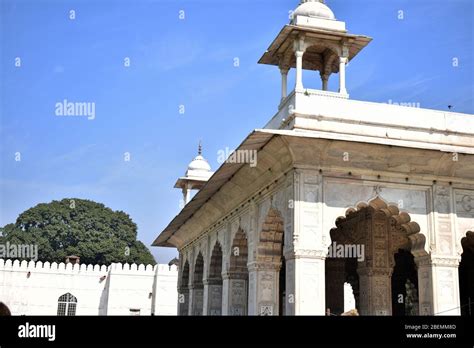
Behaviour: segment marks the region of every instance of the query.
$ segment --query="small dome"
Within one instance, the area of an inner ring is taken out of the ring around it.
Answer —
[[[335,16],[331,9],[322,2],[317,0],[303,0],[303,2],[298,6],[294,12],[294,16],[300,15],[301,16],[314,17],[326,19],[330,19],[334,20]]]
[[[205,158],[200,154],[188,165],[188,171],[201,171],[210,172],[211,170],[211,168],[209,164]]]

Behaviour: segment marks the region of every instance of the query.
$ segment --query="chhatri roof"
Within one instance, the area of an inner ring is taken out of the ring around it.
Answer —
[[[203,145],[199,144],[198,155],[192,160],[188,166],[185,176],[178,178],[174,188],[183,188],[190,184],[194,187],[198,188],[211,177],[213,173],[211,167],[206,159],[202,156],[202,146]]]

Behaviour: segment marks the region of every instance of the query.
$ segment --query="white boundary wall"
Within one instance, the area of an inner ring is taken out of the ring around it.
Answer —
[[[76,265],[60,263],[16,261],[0,259],[0,301],[5,303],[10,309],[13,315],[57,315],[58,299],[63,294],[70,293],[76,297],[78,301],[76,315],[130,315],[132,310],[139,310],[141,315],[177,315],[177,278],[178,272],[176,266],[159,265],[113,264],[109,266],[89,265]]]

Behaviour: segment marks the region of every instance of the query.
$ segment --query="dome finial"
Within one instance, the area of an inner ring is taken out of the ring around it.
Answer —
[[[198,155],[202,155],[202,140],[199,141],[198,150]]]

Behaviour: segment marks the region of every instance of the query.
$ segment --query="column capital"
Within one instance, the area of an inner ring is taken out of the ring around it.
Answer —
[[[250,262],[248,266],[249,272],[254,271],[279,271],[281,268],[281,262],[278,263],[274,262],[263,262],[259,261],[261,262]]]
[[[415,258],[415,262],[418,267],[427,266],[433,266],[454,267],[459,267],[460,259],[460,257],[455,257],[431,255],[428,255],[417,258]]]
[[[248,276],[246,272],[225,272],[223,273],[222,274],[222,278],[223,280],[234,279],[240,279],[244,280],[247,279],[247,275]]]
[[[295,50],[295,56],[298,58],[302,58],[304,54],[304,51],[297,50],[296,52]]]
[[[204,285],[221,285],[223,280],[222,278],[207,278],[209,279],[204,279],[203,282]]]
[[[304,34],[300,34],[297,38],[293,43],[293,49],[296,53],[296,51],[300,51],[304,52],[306,49],[306,41],[305,43],[306,38]]]
[[[341,56],[340,58],[339,56],[339,62],[342,64],[347,64],[349,59],[347,58],[349,57],[345,57]]]
[[[287,66],[279,66],[280,73],[283,75],[287,75],[289,71],[290,68]]]
[[[378,268],[362,267],[358,267],[357,272],[359,276],[365,276],[363,275],[370,276],[391,276],[393,272],[393,268]]]
[[[327,256],[327,250],[307,249],[294,249],[290,250],[286,250],[284,253],[285,260],[296,259],[304,259],[302,258],[310,259],[325,260]]]
[[[204,288],[204,284],[192,284],[194,285],[190,285],[189,288],[191,290],[202,289]]]

